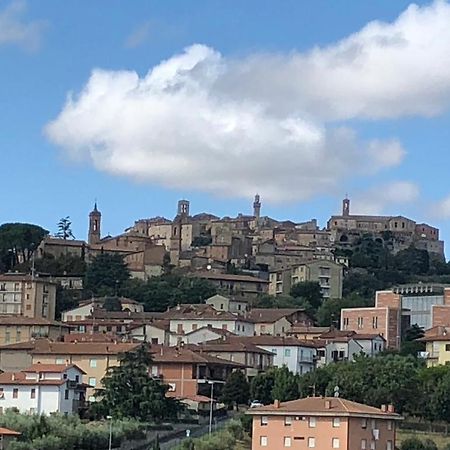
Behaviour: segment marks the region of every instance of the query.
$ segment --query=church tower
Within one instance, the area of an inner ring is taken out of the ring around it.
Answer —
[[[188,200],[179,200],[178,203],[177,215],[180,216],[185,217],[189,217],[190,203]]]
[[[259,194],[256,194],[254,199],[253,208],[253,216],[258,220],[260,219],[261,205],[260,198]]]
[[[348,217],[350,214],[350,201],[347,196],[346,197],[343,201],[342,214],[343,216]]]
[[[101,215],[100,211],[98,211],[97,207],[97,203],[95,202],[94,208],[89,214],[89,227],[88,240],[88,244],[95,244],[100,242],[101,236],[100,228],[101,224]]]

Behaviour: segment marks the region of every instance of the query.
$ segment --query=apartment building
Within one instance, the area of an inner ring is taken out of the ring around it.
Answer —
[[[78,413],[80,408],[84,405],[85,401],[86,386],[82,383],[82,377],[85,373],[76,365],[35,364],[19,372],[7,372],[0,374],[0,397],[1,401],[0,412],[13,408],[24,414],[49,414],[53,413],[70,414]]]
[[[274,404],[249,410],[247,414],[253,416],[252,450],[294,448],[314,448],[320,450],[340,449],[345,450],[373,449],[394,450],[396,445],[396,423],[403,418],[394,412],[393,406],[382,405],[380,409],[340,398],[332,397],[311,397],[287,402],[275,400]]]
[[[244,299],[240,298],[239,299],[231,298],[216,294],[210,298],[206,299],[205,303],[212,306],[215,310],[230,312],[236,314],[243,314],[249,310],[249,306],[248,302]]]
[[[254,323],[254,334],[261,335],[284,336],[291,327],[295,324],[305,326],[309,326],[313,325],[313,321],[303,309],[299,308],[281,308],[277,309],[271,308],[254,308],[248,312],[248,313],[245,317]]]
[[[20,316],[12,316],[0,316],[0,345],[3,345],[30,341],[31,339],[44,338],[49,338],[53,340],[59,339],[70,331],[70,327],[66,324],[41,318],[31,318]]]
[[[344,266],[333,261],[327,260],[318,259],[294,265],[291,267],[271,271],[269,277],[269,294],[274,295],[288,295],[293,285],[300,282],[313,281],[319,283],[324,298],[342,298],[342,294],[343,272]]]
[[[41,318],[54,320],[55,316],[56,292],[56,285],[46,279],[35,276],[16,273],[0,274],[0,315],[19,315],[34,318]]]

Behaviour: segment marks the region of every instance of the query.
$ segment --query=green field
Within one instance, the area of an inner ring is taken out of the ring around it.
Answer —
[[[430,439],[434,441],[440,450],[444,449],[446,445],[450,445],[450,435],[445,435],[437,433],[414,432],[401,430],[398,430],[397,437],[397,445],[400,446],[401,442],[406,439],[412,437],[416,437],[420,439]]]

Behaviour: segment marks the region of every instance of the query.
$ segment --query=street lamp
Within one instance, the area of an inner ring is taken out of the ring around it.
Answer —
[[[225,382],[224,381],[214,380],[198,380],[199,383],[204,383],[209,384],[211,385],[210,398],[210,402],[209,423],[209,434],[211,434],[212,430],[213,409],[213,405],[214,397],[213,399],[214,389],[214,384],[225,384]]]
[[[111,450],[112,448],[112,416],[109,415],[105,417],[107,418],[105,419],[109,420],[109,443],[108,450]]]

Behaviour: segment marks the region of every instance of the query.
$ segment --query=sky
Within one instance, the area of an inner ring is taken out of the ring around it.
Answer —
[[[70,216],[76,238],[86,238],[88,214],[96,200],[102,213],[102,234],[118,234],[138,219],[156,216],[174,217],[178,198],[191,200],[191,213],[208,212],[221,216],[250,212],[254,195],[261,194],[263,215],[303,222],[315,217],[323,227],[330,215],[339,213],[344,195],[350,196],[352,213],[402,215],[441,227],[441,237],[450,241],[450,188],[447,173],[450,161],[450,3],[446,1],[360,0],[283,0],[178,0],[152,1],[0,0],[0,151],[2,171],[0,222],[34,222],[55,233],[60,217]]]

